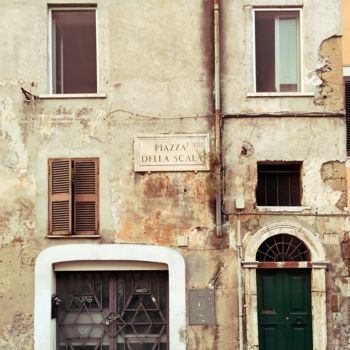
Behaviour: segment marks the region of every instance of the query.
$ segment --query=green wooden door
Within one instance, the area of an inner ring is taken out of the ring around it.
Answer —
[[[312,350],[312,330],[311,307],[311,270],[305,269],[259,269],[257,273],[258,303],[259,341],[259,350]]]

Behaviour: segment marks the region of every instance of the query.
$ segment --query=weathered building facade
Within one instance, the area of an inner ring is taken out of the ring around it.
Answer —
[[[0,349],[99,349],[103,350],[136,349],[268,349],[292,346],[302,349],[344,349],[348,347],[349,287],[348,221],[341,43],[341,9],[339,0],[282,0],[160,1],[20,0],[0,3],[2,37],[0,77],[0,146],[1,216]]]

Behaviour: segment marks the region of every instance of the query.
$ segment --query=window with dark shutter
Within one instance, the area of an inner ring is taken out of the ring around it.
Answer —
[[[346,139],[347,155],[350,156],[350,77],[348,78],[346,78],[344,83],[345,87],[345,102],[346,120]]]
[[[74,227],[76,233],[89,234],[97,232],[97,179],[97,164],[96,160],[91,160],[78,159],[74,161],[74,180],[73,184],[74,190]]]
[[[49,230],[51,234],[58,235],[67,235],[71,233],[71,161],[68,159],[50,159],[49,162]]]
[[[258,166],[258,181],[256,191],[256,200],[258,206],[297,206],[301,205],[301,180],[300,175],[301,167],[301,163],[276,163],[270,164],[260,163]]]
[[[68,235],[72,234],[81,235],[98,234],[98,159],[94,158],[78,158],[74,159],[49,159],[49,235]]]

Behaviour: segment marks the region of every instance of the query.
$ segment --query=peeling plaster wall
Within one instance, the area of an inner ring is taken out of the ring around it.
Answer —
[[[228,1],[222,0],[223,13],[222,30],[224,41],[222,59],[222,80],[224,125],[223,138],[223,153],[225,178],[224,209],[231,226],[236,228],[237,218],[234,203],[236,196],[243,196],[246,206],[241,215],[242,240],[269,224],[282,221],[297,222],[304,227],[311,227],[324,247],[329,266],[326,272],[327,328],[328,343],[323,345],[328,350],[338,350],[347,348],[350,340],[349,315],[350,306],[349,302],[350,248],[346,169],[345,125],[343,115],[343,97],[341,31],[340,11],[340,1],[293,1],[293,5],[302,7],[301,17],[303,90],[311,96],[277,97],[246,96],[253,93],[254,74],[253,63],[253,34],[252,7],[268,5],[264,0]],[[291,208],[257,208],[255,194],[257,182],[257,161],[302,161],[301,181],[302,185],[302,207],[296,210]],[[289,6],[290,1],[270,0],[268,6]],[[245,291],[246,296],[256,291]],[[316,309],[315,318],[320,310]],[[234,244],[235,231],[232,235]]]
[[[297,222],[304,227],[310,227],[316,232],[326,252],[326,260],[330,262],[326,274],[328,349],[346,349],[349,336],[349,306],[347,300],[349,293],[350,243],[348,234],[350,227],[346,197],[346,178],[344,136],[344,122],[342,118],[289,118],[263,117],[259,119],[255,118],[226,119],[224,138],[227,151],[225,155],[225,179],[226,189],[224,199],[225,212],[235,212],[234,200],[239,194],[246,199],[246,207],[241,216],[241,223],[243,239],[269,224],[282,221]],[[256,207],[255,192],[257,181],[257,165],[258,161],[302,161],[302,208],[293,211],[285,208],[271,212]],[[236,216],[230,216],[231,225],[236,228]]]
[[[237,259],[233,233],[228,228],[236,223],[234,217],[227,217],[223,224],[223,238],[216,238],[212,177],[207,172],[157,173],[134,173],[133,168],[133,141],[136,134],[179,133],[212,133],[213,50],[212,1],[206,0],[145,1],[77,0],[80,4],[98,4],[98,27],[99,91],[108,95],[103,99],[41,99],[24,103],[21,87],[36,95],[48,94],[47,2],[42,0],[0,1],[0,31],[7,34],[0,38],[0,53],[4,64],[0,66],[0,266],[3,278],[0,283],[0,349],[32,350],[34,283],[34,264],[36,256],[46,247],[72,243],[71,239],[47,239],[48,201],[47,159],[57,157],[98,157],[100,161],[100,238],[95,243],[134,243],[166,245],[178,249],[186,260],[187,288],[215,287],[216,292],[217,326],[187,326],[188,349],[209,350],[238,349]],[[327,258],[334,263],[343,254],[345,260],[331,265],[328,281],[329,295],[339,296],[339,317],[330,311],[328,327],[331,345],[343,349],[347,340],[342,322],[346,316],[346,298],[349,294],[347,249],[349,222],[336,216],[314,217],[314,213],[339,215],[346,213],[344,185],[344,123],[341,117],[309,118],[226,119],[224,123],[225,210],[233,211],[233,197],[243,194],[253,215],[242,217],[242,233],[254,232],[277,217],[255,215],[256,162],[260,160],[303,160],[303,213],[312,216],[296,218],[318,230],[327,250]],[[338,0],[295,1],[296,5],[303,5],[305,64],[305,91],[314,93],[316,97],[272,98],[247,98],[246,94],[252,91],[252,73],[251,6],[265,4],[262,0],[222,0],[222,80],[224,113],[301,112],[338,112],[342,110],[342,93],[338,51],[339,47]],[[328,22],[315,31],[319,15]],[[287,1],[269,0],[270,5],[284,5]],[[68,4],[70,0],[52,0],[54,4]],[[188,247],[180,247],[181,238],[188,239]],[[322,103],[315,103],[315,98],[322,95]],[[80,239],[79,243],[91,243],[90,239]],[[284,212],[279,218],[290,219]]]
[[[348,301],[349,291],[350,247],[346,173],[345,134],[343,116],[292,116],[264,116],[252,117],[225,117],[223,139],[225,183],[224,208],[232,227],[236,227],[237,219],[234,201],[237,196],[243,196],[246,206],[241,215],[241,227],[243,239],[271,223],[284,221],[297,222],[304,227],[311,227],[324,247],[329,265],[326,274],[327,322],[328,349],[347,349],[349,338],[349,305]],[[296,209],[284,207],[270,209],[256,206],[255,192],[257,184],[257,162],[302,161],[301,181],[302,187],[301,208]],[[339,102],[342,98],[340,89],[335,88]],[[334,80],[328,81],[333,84]]]

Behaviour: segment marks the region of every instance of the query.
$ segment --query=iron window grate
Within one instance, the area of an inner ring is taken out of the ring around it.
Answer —
[[[57,308],[57,350],[136,350],[141,349],[148,350],[168,350],[168,271],[130,271],[92,272],[56,272],[57,284],[57,295],[59,302]]]
[[[256,255],[256,260],[260,262],[274,262],[297,261],[310,261],[310,251],[305,245],[302,241],[295,237],[287,234],[280,234],[271,237],[264,241],[260,246]]]
[[[258,181],[256,191],[256,200],[258,206],[299,206],[301,203],[301,192],[300,173],[301,163],[294,163],[292,164],[258,164]]]

